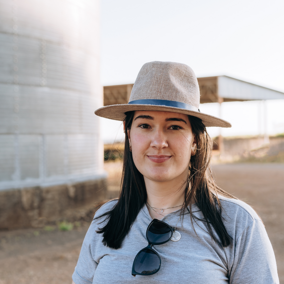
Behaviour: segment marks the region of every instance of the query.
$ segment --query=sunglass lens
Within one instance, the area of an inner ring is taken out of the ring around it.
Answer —
[[[160,268],[161,262],[160,258],[157,253],[153,250],[148,248],[143,248],[137,255],[134,261],[132,270],[132,274],[150,275],[156,273]]]
[[[154,245],[162,244],[168,241],[172,236],[172,231],[170,227],[170,226],[163,222],[153,220],[156,222],[152,222],[152,223],[148,228],[147,233],[147,237],[148,241]]]

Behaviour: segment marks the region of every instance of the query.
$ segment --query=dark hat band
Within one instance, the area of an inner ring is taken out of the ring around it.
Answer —
[[[152,99],[142,99],[140,100],[134,100],[129,102],[128,104],[143,105],[149,105],[164,106],[173,107],[191,111],[196,111],[200,112],[201,111],[197,108],[191,105],[186,104],[181,102],[175,101],[166,100]]]

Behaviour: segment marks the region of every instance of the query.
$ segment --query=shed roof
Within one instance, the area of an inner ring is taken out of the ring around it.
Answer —
[[[223,102],[233,101],[266,100],[280,99],[284,99],[284,92],[282,92],[268,88],[255,84],[227,76],[214,76],[210,77],[201,77],[197,79],[199,84],[201,97],[200,100],[201,103],[205,103],[220,102],[220,98]],[[122,85],[104,86],[104,105],[119,104],[127,103],[133,86],[133,84],[124,84]]]

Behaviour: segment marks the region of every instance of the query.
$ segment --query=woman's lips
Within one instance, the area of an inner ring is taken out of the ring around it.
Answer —
[[[158,163],[162,163],[170,159],[171,157],[172,156],[162,155],[147,155],[148,158],[153,162]]]

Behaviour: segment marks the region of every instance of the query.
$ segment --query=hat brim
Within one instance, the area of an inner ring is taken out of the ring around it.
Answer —
[[[166,106],[148,105],[136,104],[138,105],[132,104],[118,104],[116,105],[111,105],[99,108],[95,112],[96,115],[106,118],[121,121],[125,120],[125,113],[131,111],[161,111],[180,113],[200,118],[205,126],[210,127],[231,127],[230,123],[226,121],[210,115],[195,111],[187,110],[179,108]]]

